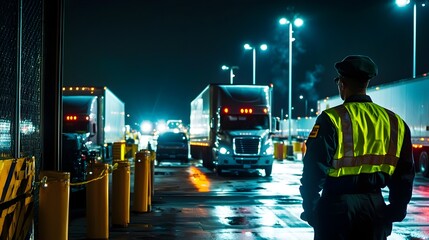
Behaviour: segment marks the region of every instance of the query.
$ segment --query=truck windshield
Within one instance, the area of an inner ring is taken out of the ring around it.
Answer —
[[[224,130],[256,130],[269,129],[269,119],[268,115],[225,115],[221,116],[221,129]]]

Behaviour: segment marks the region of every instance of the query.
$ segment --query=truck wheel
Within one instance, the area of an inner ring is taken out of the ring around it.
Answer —
[[[265,176],[267,177],[271,176],[272,170],[272,164],[271,166],[265,167]]]
[[[206,151],[204,152],[203,165],[203,166],[212,171],[215,167],[215,165],[213,163],[213,156],[212,149],[210,148],[206,148]]]
[[[216,169],[217,174],[220,176],[223,174],[223,169],[221,167],[217,166]]]
[[[429,160],[428,153],[427,153],[423,151],[420,155],[419,160],[419,167],[420,171],[424,177],[429,177]]]
[[[203,167],[208,168],[209,168],[209,162],[208,157],[206,153],[204,153],[202,157]]]

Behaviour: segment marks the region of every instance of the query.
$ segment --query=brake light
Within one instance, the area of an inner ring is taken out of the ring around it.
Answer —
[[[423,147],[423,145],[421,144],[413,144],[412,147],[414,148],[418,148],[419,149]]]
[[[229,111],[229,110],[226,106],[223,111],[226,115]]]

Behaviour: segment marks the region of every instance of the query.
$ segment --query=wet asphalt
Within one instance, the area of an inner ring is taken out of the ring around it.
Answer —
[[[148,212],[139,212],[133,211],[134,187],[133,167],[131,167],[130,208],[130,221],[127,226],[116,226],[111,224],[112,220],[109,213],[108,239],[196,239],[200,240],[265,239],[309,240],[313,239],[313,229],[299,218],[302,208],[298,190],[300,173],[303,165],[299,160],[291,161],[284,160],[276,162],[272,177],[267,178],[260,172],[243,173],[231,172],[221,176],[202,167],[197,163],[193,162],[189,164],[167,163],[154,168],[153,174],[154,192]],[[427,199],[426,188],[419,187],[415,197],[414,205],[409,209],[415,213],[409,214],[409,220],[402,223],[395,224],[393,233],[388,240],[429,240],[429,221],[425,212],[429,213],[429,205]],[[85,194],[82,190],[80,193],[72,193],[70,201],[69,239],[94,239],[88,237],[85,203]],[[423,187],[427,185],[427,180],[423,178]]]

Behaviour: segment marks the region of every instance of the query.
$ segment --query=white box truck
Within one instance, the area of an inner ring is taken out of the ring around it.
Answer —
[[[123,102],[111,91],[106,87],[63,87],[62,95],[63,109],[63,133],[68,135],[73,134],[77,134],[81,136],[88,151],[90,156],[95,156],[103,161],[108,162],[112,160],[112,153],[113,143],[124,141],[125,129],[125,107]]]

